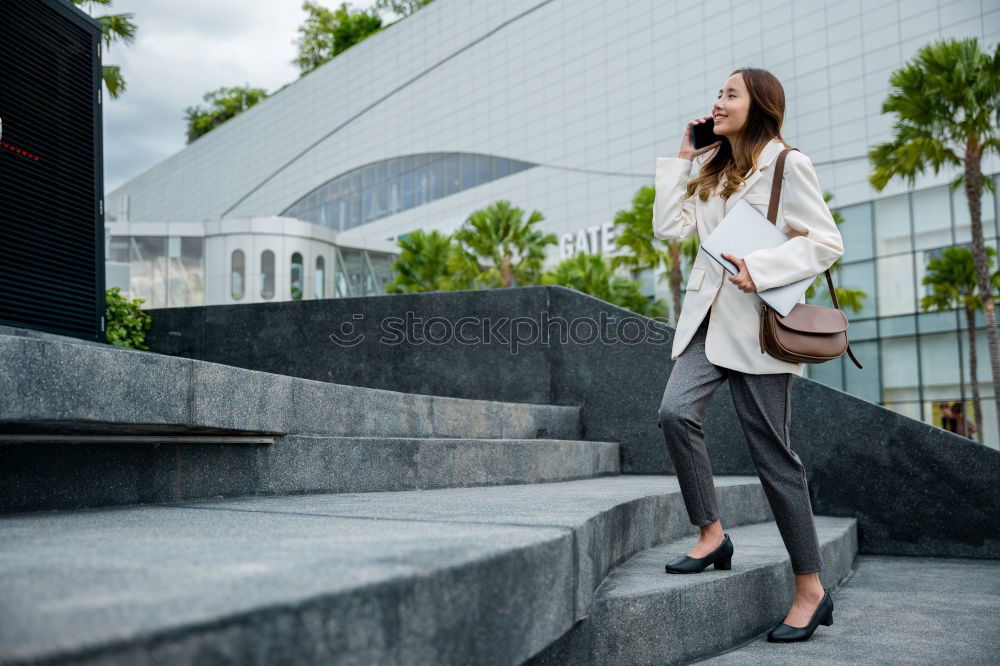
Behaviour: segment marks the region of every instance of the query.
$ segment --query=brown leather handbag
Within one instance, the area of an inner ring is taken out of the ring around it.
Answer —
[[[784,317],[766,303],[761,302],[760,335],[761,353],[765,352],[776,358],[791,362],[821,363],[838,358],[846,352],[859,369],[863,367],[854,355],[850,347],[846,332],[849,323],[845,313],[840,309],[830,271],[826,269],[825,274],[834,308],[798,302]],[[785,158],[788,152],[798,148],[785,148],[777,158],[767,217],[775,225],[782,181]]]

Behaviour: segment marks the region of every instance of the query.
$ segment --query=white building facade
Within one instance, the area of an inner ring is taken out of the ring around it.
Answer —
[[[962,189],[950,194],[946,184],[959,173],[920,176],[912,187],[899,180],[878,193],[869,184],[868,150],[891,137],[892,116],[880,114],[892,74],[921,47],[938,39],[976,37],[990,53],[1000,37],[1000,4],[989,2],[920,0],[791,2],[749,1],[700,5],[667,0],[496,0],[438,0],[352,48],[108,194],[109,260],[132,266],[131,286],[157,282],[139,262],[163,262],[162,305],[197,304],[196,290],[169,278],[201,270],[203,304],[379,293],[390,276],[396,238],[416,229],[455,231],[473,211],[502,198],[546,216],[540,227],[561,239],[550,251],[549,266],[578,251],[614,253],[615,212],[629,208],[637,188],[652,184],[655,156],[676,155],[687,120],[708,113],[723,82],[737,66],[765,67],[780,79],[787,95],[783,137],[811,158],[833,209],[842,213],[845,249],[837,284],[868,293],[864,311],[849,314],[852,346],[865,368],[859,371],[849,360],[809,366],[805,375],[938,426],[940,402],[962,402],[972,418],[966,337],[961,312],[923,313],[919,307],[926,262],[945,247],[970,241],[968,210]],[[985,330],[976,342],[988,444],[998,447]],[[990,246],[997,247],[996,197],[987,191],[983,198],[983,223]],[[640,276],[648,295],[667,299],[666,283]],[[1000,165],[991,157],[982,170],[995,179]]]

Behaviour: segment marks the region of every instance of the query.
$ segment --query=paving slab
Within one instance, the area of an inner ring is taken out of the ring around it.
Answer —
[[[820,627],[808,641],[783,644],[767,643],[766,636],[758,636],[747,644],[697,663],[736,665],[767,664],[795,666],[806,663],[821,665],[860,664],[960,664],[964,666],[993,665],[1000,663],[1000,560],[869,555],[861,554],[856,558],[854,572],[832,596],[834,601],[833,625]]]

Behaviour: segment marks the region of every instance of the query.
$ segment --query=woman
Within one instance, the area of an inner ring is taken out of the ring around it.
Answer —
[[[784,361],[761,351],[759,338],[761,291],[822,273],[843,254],[842,237],[825,201],[810,159],[797,150],[786,153],[776,224],[790,239],[777,247],[756,250],[743,257],[723,255],[739,267],[739,274],[729,274],[705,252],[699,252],[690,274],[670,358],[675,361],[658,412],[658,421],[677,475],[690,521],[701,528],[700,539],[688,554],[666,564],[669,573],[696,573],[713,564],[720,569],[729,569],[734,547],[721,525],[701,419],[711,395],[726,378],[748,447],[795,573],[795,598],[783,621],[769,632],[768,641],[808,640],[819,624],[832,624],[832,599],[818,576],[823,563],[813,518],[804,466],[789,444],[792,378],[803,375],[803,364]],[[780,82],[765,69],[736,69],[721,88],[711,115],[688,122],[677,157],[656,158],[653,235],[660,240],[707,236],[740,197],[766,215],[770,198],[776,157],[788,146],[779,135],[784,113],[784,93]],[[714,132],[723,138],[695,151],[690,128],[714,116]],[[701,156],[697,177],[689,177],[693,161]]]
[[[961,402],[954,402],[951,406],[951,413],[954,426],[953,432],[962,436],[966,437],[975,441],[974,433],[977,431],[976,425],[964,416],[963,406]]]

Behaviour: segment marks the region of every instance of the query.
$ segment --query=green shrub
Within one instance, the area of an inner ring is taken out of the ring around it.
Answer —
[[[121,347],[148,350],[145,344],[145,333],[151,326],[151,316],[141,310],[140,304],[146,299],[137,298],[130,301],[121,294],[119,286],[106,290],[106,338],[108,343]]]

